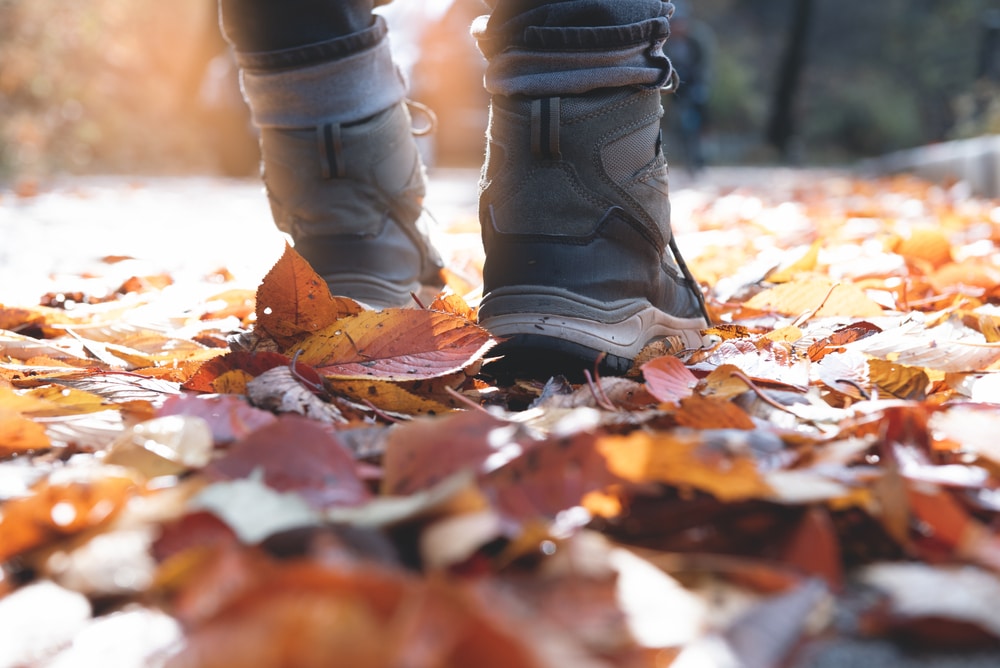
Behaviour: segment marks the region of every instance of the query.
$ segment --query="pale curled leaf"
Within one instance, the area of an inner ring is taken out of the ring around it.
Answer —
[[[934,566],[918,563],[878,563],[863,568],[858,575],[861,581],[888,594],[893,614],[905,619],[930,618],[953,620],[972,623],[1000,638],[1000,620],[995,611],[996,600],[1000,600],[1000,580],[995,574],[970,566]]]
[[[929,329],[916,319],[896,327],[844,346],[845,349],[863,352],[875,357],[914,367],[922,367],[943,372],[972,372],[984,370],[1000,360],[1000,344],[986,342],[982,334],[971,329],[944,324]]]
[[[161,475],[176,475],[188,470],[204,467],[211,461],[214,443],[211,429],[206,421],[201,417],[173,415],[151,419],[135,425],[119,438],[106,457],[106,463],[128,466],[150,477]]]
[[[218,482],[208,486],[191,500],[190,508],[210,511],[224,521],[240,538],[244,543],[254,544],[280,531],[318,524],[320,516],[300,495],[292,492],[285,493],[274,490],[263,482],[263,473],[258,471],[248,478]]]
[[[335,406],[322,400],[310,391],[292,371],[289,366],[279,366],[264,372],[246,384],[247,397],[252,405],[278,413],[295,413],[329,424],[348,422],[342,412]]]

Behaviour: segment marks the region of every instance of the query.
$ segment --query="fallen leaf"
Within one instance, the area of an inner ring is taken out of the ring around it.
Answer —
[[[293,350],[293,354],[301,354],[302,363],[315,367],[322,376],[339,379],[371,379],[406,381],[439,377],[456,372],[480,360],[493,345],[495,340],[485,330],[461,317],[437,311],[409,309],[385,309],[381,311],[368,311],[343,318],[331,326],[313,333]]]
[[[0,516],[0,562],[54,540],[107,524],[121,509],[128,499],[140,491],[134,479],[121,470],[110,468],[86,473],[77,480],[69,476],[77,472],[68,471],[68,475],[60,477],[53,476],[33,486],[28,496],[5,501]]]
[[[275,418],[273,413],[255,408],[249,405],[245,398],[231,395],[211,396],[186,394],[168,398],[158,409],[156,415],[160,417],[175,415],[180,415],[203,418],[211,429],[213,442],[218,445],[226,445],[247,435],[257,429],[273,422]]]
[[[4,642],[0,644],[0,666],[24,666],[37,664],[71,642],[84,629],[91,618],[91,604],[85,596],[44,580],[27,585],[0,599],[0,628],[4,629]]]
[[[205,468],[205,473],[216,480],[238,480],[258,473],[265,484],[280,492],[295,492],[317,508],[360,504],[370,499],[370,494],[358,475],[356,466],[348,450],[333,433],[312,420],[292,415],[282,415],[274,422],[255,431],[232,445],[224,456],[214,461]]]
[[[256,293],[256,325],[275,339],[284,340],[323,329],[343,317],[362,312],[362,307],[358,303],[346,298],[332,296],[325,282],[300,255],[295,249],[286,243],[285,252],[264,278]]]
[[[670,356],[665,356],[654,359],[642,366],[642,373],[645,380],[647,390],[660,402],[671,404],[676,404],[681,400],[691,396],[698,381],[697,377],[677,358]]]
[[[636,432],[628,436],[609,436],[598,439],[597,450],[604,455],[613,474],[633,482],[660,482],[684,488],[692,488],[708,492],[720,500],[729,502],[769,496],[771,491],[759,474],[755,461],[746,455],[728,453],[704,446],[697,432],[682,432],[677,431],[652,434]]]
[[[782,284],[759,293],[744,303],[746,307],[762,311],[770,311],[789,316],[799,316],[816,310],[813,317],[826,317],[845,316],[863,318],[877,317],[883,315],[883,309],[854,285],[847,283],[835,284],[825,277],[804,277]]]
[[[259,352],[253,353],[241,351],[235,351],[212,359],[202,364],[198,370],[182,387],[187,390],[210,393],[223,393],[219,386],[219,379],[229,372],[236,371],[245,372],[240,378],[253,378],[273,368],[280,366],[287,366],[291,364],[291,359],[282,354],[270,352]],[[239,393],[245,391],[245,385]]]

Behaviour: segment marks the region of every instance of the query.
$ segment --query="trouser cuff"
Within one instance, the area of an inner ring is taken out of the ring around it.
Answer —
[[[676,76],[663,48],[669,34],[669,22],[666,16],[653,16],[631,24],[593,27],[491,26],[488,17],[483,16],[473,24],[472,33],[487,61],[484,86],[492,94],[536,97],[581,94],[598,89],[621,87],[660,88],[669,86]]]
[[[364,119],[397,103],[405,97],[406,87],[402,74],[394,63],[388,39],[384,31],[384,18],[377,17],[374,27],[381,26],[381,36],[374,45],[334,59],[306,66],[283,69],[243,69],[241,74],[244,95],[252,112],[254,122],[258,127],[300,128],[317,126],[321,123],[348,123]]]

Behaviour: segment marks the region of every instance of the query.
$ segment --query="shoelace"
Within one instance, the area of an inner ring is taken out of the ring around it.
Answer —
[[[404,103],[410,111],[411,117],[415,118],[418,114],[413,112],[419,112],[427,121],[425,125],[421,127],[413,127],[411,131],[413,135],[419,137],[428,135],[435,131],[437,127],[437,117],[434,111],[428,106],[410,99],[404,99]]]

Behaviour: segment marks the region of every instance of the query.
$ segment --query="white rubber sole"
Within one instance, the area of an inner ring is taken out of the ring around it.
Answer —
[[[708,325],[702,318],[680,318],[666,313],[643,301],[632,301],[603,304],[584,299],[556,288],[530,294],[492,294],[487,296],[481,308],[480,325],[500,339],[519,337],[542,337],[562,341],[594,351],[595,356],[601,353],[629,360],[634,359],[643,348],[655,340],[672,337],[688,349],[697,349],[706,346],[703,331]]]

